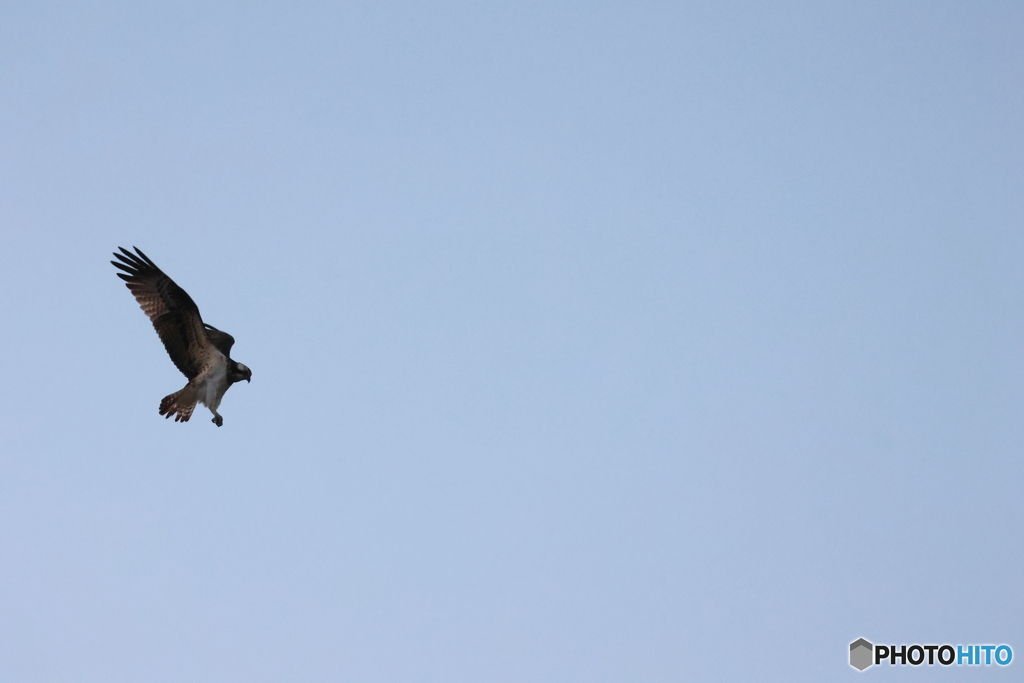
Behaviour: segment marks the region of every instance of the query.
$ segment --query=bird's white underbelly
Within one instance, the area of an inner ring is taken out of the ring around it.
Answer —
[[[197,378],[197,392],[198,400],[210,409],[215,411],[218,407],[228,386],[227,375],[227,362],[220,362],[214,364],[205,372]]]

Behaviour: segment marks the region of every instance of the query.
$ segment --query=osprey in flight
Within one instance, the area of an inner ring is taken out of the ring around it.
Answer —
[[[182,390],[167,396],[160,403],[159,413],[168,417],[175,416],[175,421],[188,422],[197,403],[205,404],[214,415],[213,421],[218,427],[223,425],[223,417],[216,411],[226,391],[235,382],[252,380],[249,367],[230,359],[230,350],[235,340],[231,335],[202,322],[198,308],[189,295],[160,270],[137,246],[134,253],[119,247],[121,253],[113,253],[120,262],[110,261],[113,265],[123,271],[116,274],[122,279],[152,323],[176,367],[188,378],[189,382]]]

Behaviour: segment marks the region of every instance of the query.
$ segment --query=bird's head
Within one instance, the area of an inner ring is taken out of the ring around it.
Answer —
[[[235,362],[232,371],[230,379],[231,379],[232,383],[244,380],[250,383],[252,374],[250,369],[242,363]]]

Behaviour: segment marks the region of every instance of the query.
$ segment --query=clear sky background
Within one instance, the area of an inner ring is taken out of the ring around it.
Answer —
[[[1024,229],[1024,6],[1017,2],[699,3],[439,3],[7,2],[0,11],[0,673],[3,681],[351,681],[524,682],[908,680],[928,671],[854,670],[846,663],[848,643],[1009,643],[1017,654],[1011,668],[971,670],[971,680],[1009,680],[1024,664],[1024,458]],[[109,261],[114,247],[137,245],[197,300],[205,320],[235,335],[234,357],[252,368],[254,379],[227,392],[219,430],[203,407],[184,425],[157,416],[159,400],[185,384]]]

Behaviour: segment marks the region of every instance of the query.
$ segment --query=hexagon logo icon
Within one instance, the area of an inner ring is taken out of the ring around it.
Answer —
[[[850,644],[849,664],[860,671],[864,670],[873,664],[873,645],[863,637]]]

